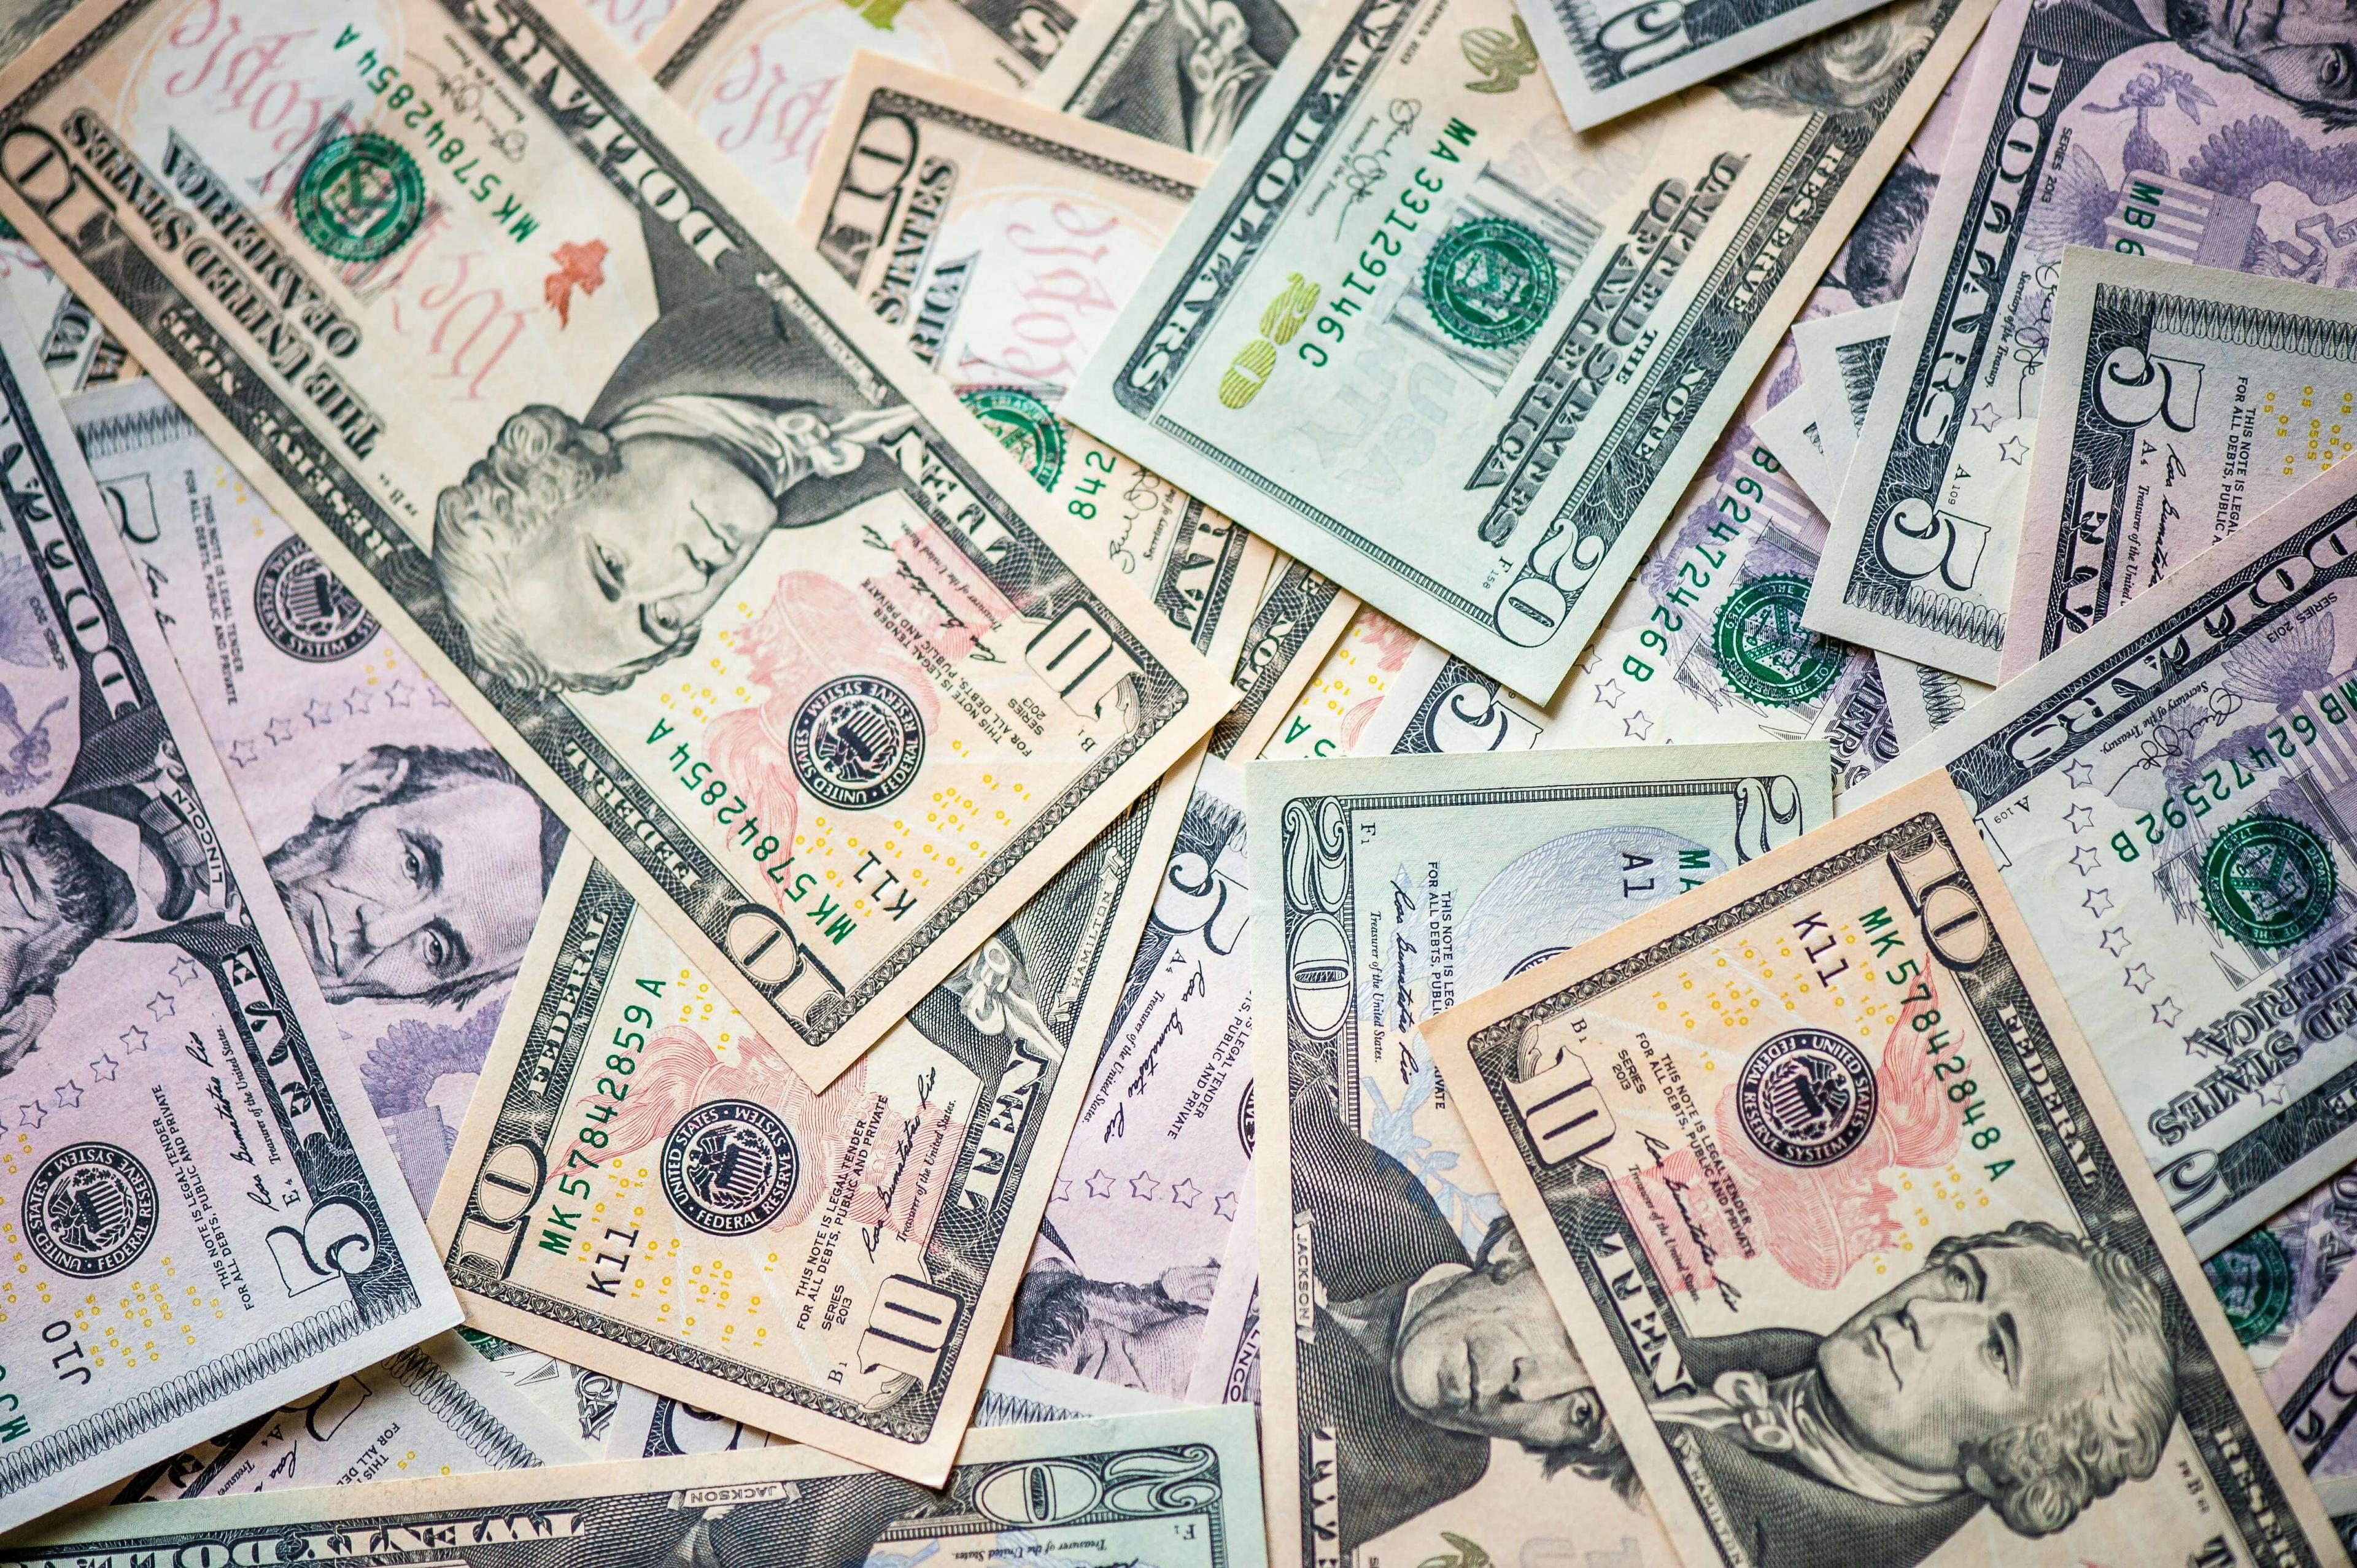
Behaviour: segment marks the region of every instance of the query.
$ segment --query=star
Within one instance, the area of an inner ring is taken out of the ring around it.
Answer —
[[[1090,1197],[1099,1198],[1111,1197],[1116,1178],[1100,1169],[1096,1169],[1085,1181],[1084,1185]]]
[[[158,991],[146,1005],[153,1017],[158,1021],[176,1015],[177,1007],[175,998]]]
[[[1073,1182],[1071,1178],[1059,1178],[1053,1184],[1051,1191],[1051,1201],[1067,1202],[1071,1200]]]
[[[199,964],[184,951],[176,958],[168,972],[176,983],[184,985],[191,983],[203,972]]]
[[[94,1080],[101,1082],[114,1081],[118,1075],[120,1065],[108,1054],[102,1054],[101,1058],[87,1064]]]
[[[357,716],[370,712],[375,694],[366,687],[356,685],[342,701],[348,714]]]
[[[2070,864],[2083,877],[2090,875],[2100,865],[2100,856],[2092,845],[2081,845],[2072,855]]]
[[[1999,422],[1992,403],[1984,402],[1970,412],[1969,421],[1975,427],[1986,430],[1993,430]]]
[[[2076,758],[2065,765],[2063,771],[2071,788],[2075,789],[2092,785],[2094,772],[2092,763],[2083,757]]]
[[[1188,1176],[1170,1188],[1170,1201],[1177,1206],[1191,1209],[1201,1195],[1201,1189]]]
[[[314,727],[323,727],[334,722],[335,716],[334,708],[314,697],[307,704],[305,715],[308,723]]]
[[[2093,918],[2099,918],[2114,907],[2115,902],[2107,888],[2090,888],[2082,903]]]
[[[2106,928],[2099,940],[2099,945],[2111,956],[2115,958],[2123,956],[2130,943],[2124,928]]]
[[[2143,995],[2153,977],[2147,965],[2141,961],[2125,970],[2124,984]]]
[[[453,708],[455,703],[436,686],[428,683],[426,690],[430,701],[435,707],[447,709]]]
[[[2172,996],[2168,996],[2158,1003],[2151,1004],[2156,1026],[2167,1028],[2174,1027],[2182,1015],[2182,1011]]]
[[[258,760],[258,751],[250,740],[239,739],[231,742],[229,750],[229,760],[241,768]]]
[[[2090,830],[2093,827],[2094,812],[2091,807],[2083,802],[2072,806],[2066,811],[2065,818],[2074,835]]]
[[[1595,702],[1599,705],[1616,708],[1620,690],[1616,680],[1609,678],[1597,687],[1594,695]]]
[[[385,690],[384,696],[389,705],[404,709],[410,707],[412,692],[405,682],[396,680]]]
[[[1143,1168],[1136,1176],[1129,1179],[1129,1186],[1134,1197],[1150,1201],[1162,1184]]]
[[[2007,437],[1999,444],[1998,456],[2004,461],[2021,466],[2029,450],[2029,443],[2017,435]]]
[[[274,745],[281,745],[292,740],[295,732],[290,722],[282,717],[270,719],[265,725],[265,736]]]
[[[1624,734],[1631,738],[1641,741],[1649,740],[1652,723],[1641,709],[1624,719]]]
[[[127,1052],[144,1052],[148,1049],[149,1035],[145,1029],[135,1026],[118,1036],[118,1042],[125,1047]]]
[[[1234,1218],[1235,1207],[1235,1194],[1232,1192],[1220,1194],[1214,1198],[1213,1212],[1215,1218],[1231,1220]]]
[[[78,1108],[84,1092],[77,1080],[70,1079],[66,1085],[56,1087],[51,1091],[59,1106]]]
[[[18,1118],[16,1125],[20,1129],[38,1129],[46,1118],[48,1108],[38,1099],[28,1104],[17,1105]]]

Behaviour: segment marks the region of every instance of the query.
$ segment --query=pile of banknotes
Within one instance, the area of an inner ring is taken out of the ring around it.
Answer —
[[[2357,1520],[2357,8],[2317,0],[0,0],[0,1568],[179,1568],[327,1562],[457,1568],[2287,1568],[2350,1562]]]

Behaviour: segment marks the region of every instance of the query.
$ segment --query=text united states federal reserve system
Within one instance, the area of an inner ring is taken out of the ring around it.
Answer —
[[[1587,645],[1865,203],[1895,162],[1986,13],[1974,0],[1888,6],[1590,136],[1577,135],[1534,79],[1535,57],[1499,47],[1517,23],[1501,0],[1370,0],[1327,9],[1297,43],[1062,409],[1070,418],[1495,678],[1543,703]]]
[[[462,0],[383,7],[135,1],[81,10],[0,78],[0,206],[514,766],[815,1087],[828,1083],[1205,732],[1233,700],[1225,674],[1192,651],[970,418],[577,10]],[[207,66],[231,32],[292,36],[271,67],[287,117],[258,124]],[[474,331],[451,318],[460,297],[496,306],[495,327]]]
[[[1845,1563],[2341,1563],[2345,1556],[1982,838],[1981,828],[1946,778],[1934,773],[1428,1022],[1426,1036],[1653,1505],[1691,1565]]]

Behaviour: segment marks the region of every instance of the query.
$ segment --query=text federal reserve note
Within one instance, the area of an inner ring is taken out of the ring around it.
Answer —
[[[2075,248],[2066,252],[2053,306],[2052,364],[2047,369],[2001,668],[2009,680],[2307,481],[2323,466],[2357,453],[2357,296],[2341,289],[2248,276],[2114,252]]]
[[[1249,1410],[1194,1409],[975,1432],[941,1492],[875,1472],[803,1444],[659,1460],[149,1505],[68,1515],[0,1542],[0,1563],[27,1568],[130,1568],[135,1563],[426,1562],[456,1568],[515,1568],[593,1562],[702,1568],[840,1568],[840,1564],[1027,1561],[1087,1568],[1265,1568],[1254,1433]]]
[[[1985,11],[1978,0],[1933,0],[1884,9],[1594,137],[1577,137],[1526,62],[1493,53],[1514,19],[1502,1],[1368,3],[1329,8],[1297,45],[1065,406],[1070,418],[1527,697],[1551,697],[1704,461],[1791,318],[1947,78]]]
[[[1480,1150],[1608,1407],[1618,1437],[1688,1564],[1943,1563],[2341,1563],[2338,1542],[1960,797],[1936,776],[1922,779],[1436,1019],[1426,1027]]]
[[[813,1084],[828,1083],[1208,730],[1232,699],[1226,671],[1197,657],[944,388],[904,351],[576,7],[508,0],[409,0],[392,9],[281,0],[123,0],[47,36],[0,84],[0,207],[490,741]],[[234,110],[204,63],[230,34],[291,33],[271,68],[288,102],[354,105],[303,126]]]
[[[441,1335],[253,1420],[134,1477],[113,1498],[119,1503],[154,1501],[581,1463],[601,1456],[505,1380],[455,1331]]]
[[[1249,769],[1257,1083],[1267,1114],[1255,1118],[1260,1278],[1269,1285],[1258,1339],[1275,1558],[1284,1564],[1426,1560],[1462,1537],[1492,1562],[1548,1562],[1581,1544],[1639,1563],[1667,1564],[1671,1547],[1644,1509],[1608,1422],[1418,1033],[1430,1014],[1831,819],[1829,768],[1823,743],[1265,763]]]
[[[1,1324],[0,1521],[21,1522],[369,1365],[458,1321],[457,1306],[264,866],[43,370],[17,323],[0,313],[0,725],[7,733],[0,816],[0,1108],[11,1140],[0,1200],[17,1253]]]
[[[2357,746],[2350,736],[2357,713],[2357,628],[2342,585],[2357,574],[2357,467],[2343,463],[1972,707],[1906,755],[1912,770],[1944,769],[1966,798],[2048,965],[2081,1018],[2102,1021],[2093,1044],[2145,1155],[2199,1254],[2213,1254],[2357,1158],[2357,1071],[2344,1041],[2357,1016],[2351,971],[2357,950]],[[1869,779],[1859,800],[1890,787]]]
[[[834,1085],[813,1094],[598,864],[569,849],[435,1206],[435,1231],[472,1322],[707,1412],[934,1483],[946,1472],[978,1394],[1168,854],[1173,817],[1149,800],[1134,806]]]
[[[2317,175],[2357,143],[2341,70],[2357,52],[2357,15],[2293,5],[2265,24],[2228,0],[2005,0],[1990,24],[1921,253],[1886,360],[1808,624],[1986,683],[1996,681],[2013,586],[2064,248],[2074,243],[2338,286],[2349,283],[2357,194]],[[2291,451],[2298,474],[2312,478],[2331,457],[2262,429],[2263,437]]]

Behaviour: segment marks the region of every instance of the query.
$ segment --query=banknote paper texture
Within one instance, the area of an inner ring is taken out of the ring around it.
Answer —
[[[638,60],[692,116],[712,142],[782,214],[792,215],[803,199],[837,109],[849,96],[844,81],[856,53],[870,51],[986,88],[1021,93],[1059,51],[1084,5],[1051,0],[684,0],[638,53]]]
[[[1299,35],[1303,19],[1316,7],[1306,0],[1093,0],[1028,96],[1058,111],[1213,159],[1222,155]]]
[[[2264,1384],[2295,1452],[2313,1482],[2320,1487],[2334,1483],[2344,1488],[2357,1486],[2357,1435],[2352,1433],[2352,1416],[2357,1416],[2357,1278],[2344,1272],[2264,1369]]]
[[[2208,1259],[2203,1266],[2236,1337],[2263,1375],[2269,1374],[2292,1340],[2313,1320],[2338,1325],[2343,1316],[2357,1316],[2357,1301],[2327,1310],[2326,1301],[2352,1257],[2357,1257],[2357,1169],[2340,1173]]]
[[[1889,706],[1892,731],[1900,749],[1915,745],[1935,729],[1948,723],[1992,689],[1944,671],[1878,650],[1873,654]]]
[[[1140,801],[995,935],[874,1051],[822,1095],[808,1090],[773,1047],[726,1007],[624,888],[575,846],[560,874],[435,1208],[436,1231],[473,1322],[724,1418],[937,1483],[949,1467],[979,1391],[1176,828],[1167,790],[1165,802]]]
[[[2349,101],[2336,78],[2357,40],[2357,20],[2296,4],[2263,22],[2231,4],[2006,0],[1991,22],[1921,254],[1938,262],[1915,271],[1839,513],[1827,571],[1811,602],[1810,625],[1988,683],[1999,673],[2064,250],[2073,243],[2334,286],[2346,285],[2357,198],[2314,172],[2349,155]],[[2333,447],[2289,442],[2299,475],[2313,477],[2332,460]]]
[[[943,388],[903,352],[583,15],[482,0],[333,14],[273,0],[189,12],[178,0],[133,0],[45,37],[0,96],[1,207],[508,760],[814,1084],[827,1083],[1207,730],[1229,702],[1224,678],[1184,646]],[[276,65],[295,90],[356,105],[305,132],[227,111],[228,86],[199,69],[226,27],[297,34]],[[448,309],[460,275],[508,324],[454,360],[427,295]],[[267,305],[246,269],[269,277],[293,305]]]
[[[1806,319],[1793,326],[1792,337],[1806,394],[1817,413],[1819,434],[1833,477],[1833,500],[1836,505],[1877,382],[1899,307],[1897,300],[1872,308]]]
[[[118,1503],[146,1502],[581,1463],[601,1456],[508,1383],[454,1331],[444,1334],[246,1423],[134,1477],[113,1498]]]
[[[1234,1409],[1179,1411],[976,1432],[943,1491],[931,1490],[802,1445],[704,1456],[688,1463],[647,1461],[82,1511],[0,1543],[0,1563],[48,1568],[129,1568],[142,1563],[339,1561],[432,1563],[452,1568],[491,1568],[584,1561],[731,1568],[740,1563],[822,1568],[858,1563],[1032,1561],[1085,1568],[1265,1568],[1251,1412]]]
[[[1689,1563],[2340,1563],[2337,1541],[2004,884],[1962,798],[1933,775],[1436,1019],[1427,1030],[1476,1138],[1654,1505]]]
[[[1257,1086],[1268,1112],[1255,1119],[1260,1274],[1281,1306],[1258,1337],[1274,1554],[1283,1563],[1422,1560],[1463,1536],[1496,1561],[1543,1561],[1581,1541],[1649,1564],[1672,1558],[1614,1443],[1601,1406],[1534,1274],[1418,1032],[1425,1016],[1831,819],[1829,772],[1823,743],[1265,764],[1249,769]]]
[[[2357,471],[2342,465],[2205,554],[2201,567],[2158,585],[1951,723],[1907,760],[1916,769],[1943,768],[1966,796],[2049,965],[2081,1017],[2103,1020],[2093,1045],[2147,1159],[2198,1251],[2206,1257],[2259,1224],[2357,1157],[2357,1074],[2343,1046],[2351,875],[2348,742],[2351,625],[2340,604],[2346,542],[2357,540]]]
[[[1241,137],[1085,372],[1065,412],[1076,422],[1529,698],[1551,697],[1708,453],[1802,301],[1946,79],[1983,13],[1977,5],[1890,7],[1592,138],[1576,138],[1538,81],[1467,64],[1513,20],[1510,7],[1384,4],[1328,9],[1278,71]]]
[[[0,876],[10,890],[1,925],[0,1109],[16,1140],[5,1201],[21,1253],[0,1359],[14,1369],[0,1403],[0,1521],[18,1523],[455,1325],[457,1309],[263,865],[44,372],[16,322],[0,314],[0,457],[6,474],[0,571],[13,585],[0,625],[0,703],[11,721],[0,825]]]
[[[1135,292],[1154,255],[1170,240],[1209,164],[903,62],[867,53],[856,57],[794,227],[1028,468],[1059,510],[1092,537],[1207,654],[1211,618],[1203,609],[1265,579],[1274,552],[1233,523],[1053,413],[1110,321],[1115,301]]]
[[[421,1208],[429,1205],[565,839],[565,831],[444,693],[151,380],[82,393],[67,406],[70,420],[242,810],[374,1110]],[[403,850],[414,845],[432,854],[416,870]]]
[[[1800,5],[1674,5],[1594,4],[1587,0],[1546,0],[1516,16],[1512,33],[1523,50],[1534,52],[1574,128],[1587,130],[1871,9],[1871,0],[1814,0]]]
[[[2010,679],[2315,476],[2319,467],[2357,453],[2357,297],[2339,289],[2248,276],[2144,256],[2075,248],[2066,252],[2053,305],[2053,364],[2047,370],[2002,664]]]

